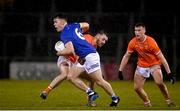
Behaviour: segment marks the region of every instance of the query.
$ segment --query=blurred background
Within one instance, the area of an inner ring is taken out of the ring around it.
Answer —
[[[147,30],[147,34],[154,37],[162,51],[168,62],[172,71],[175,75],[177,80],[180,80],[179,70],[180,62],[180,55],[178,52],[178,44],[180,43],[179,32],[180,25],[178,9],[179,7],[177,1],[169,2],[171,1],[139,0],[69,0],[0,0],[0,79],[52,79],[55,75],[57,71],[56,61],[57,59],[56,53],[54,49],[54,45],[58,40],[58,33],[54,30],[52,18],[53,15],[58,12],[62,12],[70,16],[70,20],[78,22],[85,21],[90,23],[90,33],[95,34],[98,30],[103,30],[109,35],[109,40],[105,46],[98,50],[100,54],[104,75],[107,80],[119,80],[118,71],[119,65],[123,55],[125,52],[129,41],[133,35],[133,27],[136,22],[144,22]],[[125,80],[132,80],[133,76],[133,72],[136,66],[136,56],[133,55],[123,73]],[[166,74],[163,68],[164,75],[166,78]]]

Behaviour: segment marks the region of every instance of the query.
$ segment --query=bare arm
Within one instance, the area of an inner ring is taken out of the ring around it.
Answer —
[[[129,59],[131,55],[131,53],[127,52],[126,52],[122,59],[119,69],[119,71],[123,71],[124,68],[128,62]]]
[[[163,54],[162,53],[161,51],[157,56],[161,61],[167,73],[167,74],[171,73],[169,66]]]
[[[59,56],[71,55],[75,55],[74,48],[74,47],[71,41],[65,44],[65,46],[66,48],[61,51],[58,51],[57,54]]]
[[[89,30],[89,24],[86,22],[81,22],[80,25],[81,28],[83,33]]]

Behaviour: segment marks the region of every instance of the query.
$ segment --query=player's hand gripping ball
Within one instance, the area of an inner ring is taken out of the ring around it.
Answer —
[[[58,51],[63,51],[61,50],[65,49],[64,43],[62,41],[58,41],[55,45],[55,50]]]

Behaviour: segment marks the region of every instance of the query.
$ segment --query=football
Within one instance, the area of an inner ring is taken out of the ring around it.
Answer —
[[[65,47],[63,42],[61,41],[57,41],[59,42],[56,42],[55,46],[55,50],[58,51],[62,51]]]

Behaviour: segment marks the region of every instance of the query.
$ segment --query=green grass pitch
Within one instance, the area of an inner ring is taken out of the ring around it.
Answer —
[[[173,86],[169,82],[165,82],[169,90],[169,92],[173,99],[176,105],[175,107],[168,107],[165,102],[163,97],[158,88],[154,83],[153,81],[147,81],[145,84],[145,89],[147,92],[150,98],[152,103],[152,107],[147,108],[143,106],[142,102],[133,89],[133,82],[131,81],[120,81],[110,82],[115,92],[119,95],[121,99],[120,104],[116,107],[112,107],[114,108],[109,107],[109,103],[111,102],[111,99],[100,87],[96,86],[95,87],[96,92],[98,92],[100,96],[96,101],[97,105],[96,107],[89,107],[85,106],[86,102],[87,102],[86,95],[83,91],[80,90],[75,87],[70,83],[67,81],[63,81],[60,86],[57,87],[51,92],[46,100],[42,100],[39,96],[40,92],[50,83],[50,81],[30,80],[0,80],[0,110],[35,110],[153,110],[175,110],[180,109],[180,82],[176,82]]]

